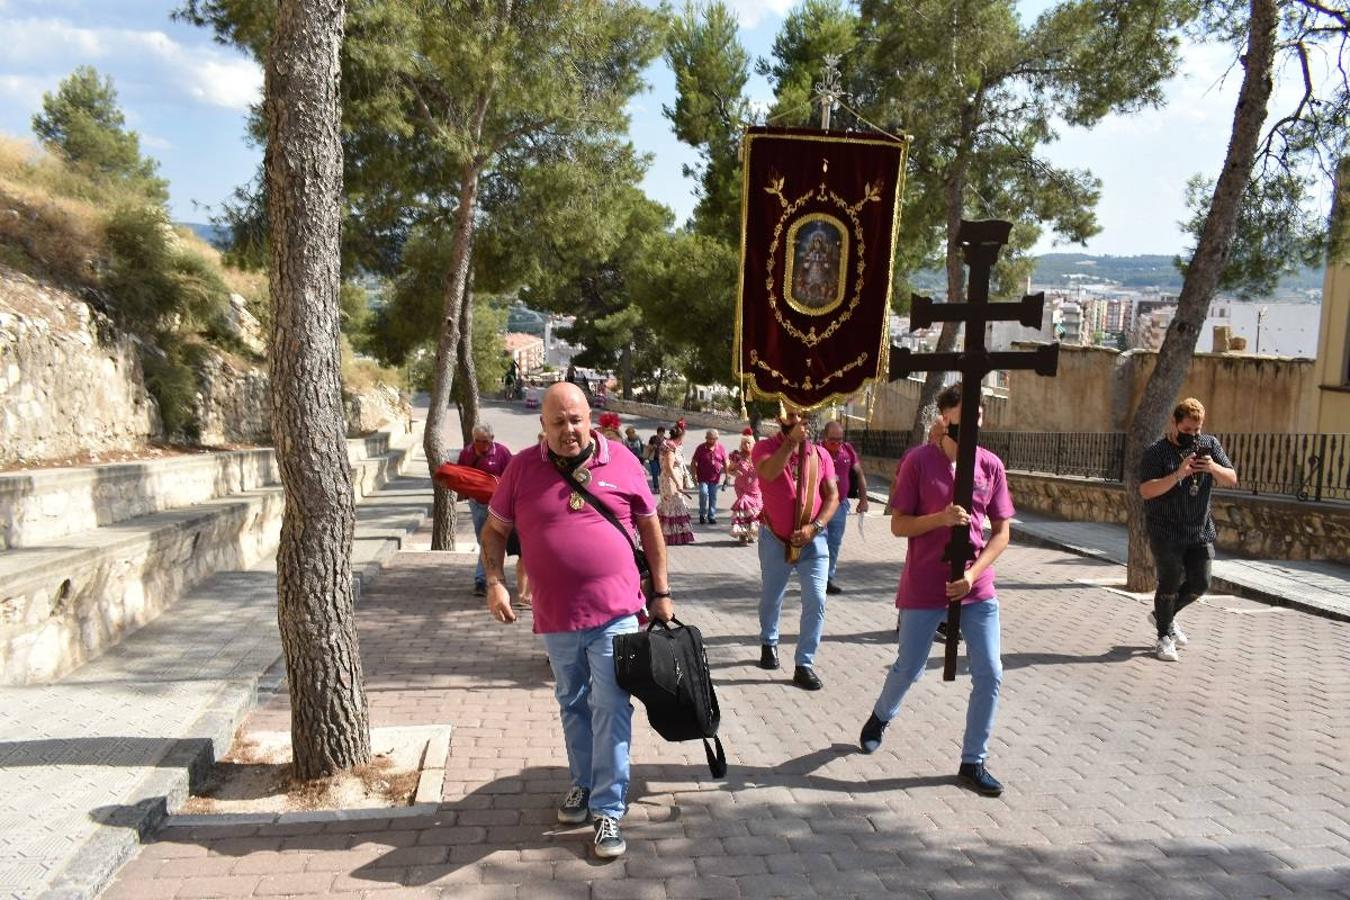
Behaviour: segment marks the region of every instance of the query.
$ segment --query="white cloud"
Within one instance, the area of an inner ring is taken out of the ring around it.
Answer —
[[[728,4],[736,16],[738,21],[744,28],[751,29],[755,28],[768,16],[782,18],[797,0],[729,0]]]
[[[242,111],[260,99],[263,79],[261,70],[252,60],[209,43],[203,35],[202,43],[189,46],[161,31],[103,27],[81,27],[59,19],[0,19],[0,32],[7,36],[7,49],[0,77],[36,77],[38,71],[46,75],[46,89],[54,88],[57,81],[77,65],[93,64],[114,77],[120,89],[136,82],[157,99],[166,98]]]
[[[35,110],[40,106],[42,94],[51,87],[45,80],[37,77],[18,75],[0,75],[0,100],[4,105],[26,110]]]

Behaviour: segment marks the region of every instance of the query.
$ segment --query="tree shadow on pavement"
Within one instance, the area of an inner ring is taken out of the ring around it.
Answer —
[[[336,873],[330,887],[314,893],[430,887],[451,896],[471,889],[535,895],[655,896],[678,895],[697,886],[698,896],[936,896],[949,889],[966,896],[1010,897],[1346,896],[1350,863],[1297,865],[1282,842],[1247,846],[1219,826],[1194,837],[1175,837],[1152,827],[1118,822],[1068,830],[1047,822],[1033,784],[996,798],[982,798],[954,786],[951,776],[843,777],[820,775],[820,768],[858,756],[855,746],[837,743],[775,766],[733,766],[725,781],[711,782],[703,765],[635,765],[624,827],[629,850],[621,859],[601,861],[590,855],[591,828],[558,824],[555,809],[567,777],[563,766],[536,766],[487,783],[429,815],[210,827],[168,826],[146,844],[204,846],[208,857],[304,857],[304,871]],[[93,817],[112,826],[126,822],[124,807],[105,807]],[[155,859],[194,855],[161,845]],[[619,879],[633,883],[600,890],[595,885]]]

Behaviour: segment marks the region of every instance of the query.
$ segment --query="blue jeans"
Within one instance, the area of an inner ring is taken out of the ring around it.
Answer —
[[[789,564],[785,558],[785,545],[766,525],[760,529],[759,551],[762,579],[762,590],[759,608],[761,645],[777,646],[779,639],[779,621],[789,578],[794,568],[798,575],[801,587],[802,608],[795,662],[796,666],[811,666],[822,637],[826,600],[828,553],[824,535],[818,535],[808,544],[802,547],[796,564]]]
[[[631,696],[617,685],[613,648],[614,635],[636,632],[639,627],[636,615],[625,615],[588,630],[541,634],[555,679],[555,696],[559,704],[572,786],[590,791],[589,809],[593,816],[623,817],[626,807],[626,794],[630,778]]]
[[[848,500],[841,498],[839,508],[827,524],[826,534],[829,556],[828,581],[833,582],[836,573],[840,549],[844,539],[849,511]]]
[[[470,498],[469,505],[473,523],[474,535],[480,546],[480,551],[475,570],[475,586],[485,586],[486,578],[481,545],[481,532],[489,516],[489,506]]]
[[[720,483],[716,482],[709,483],[700,481],[698,485],[699,499],[699,511],[700,519],[706,518],[710,520],[715,519],[717,508],[717,496],[719,491]]]
[[[986,759],[989,739],[997,710],[1002,674],[1000,651],[999,603],[994,599],[963,605],[961,617],[961,632],[966,644],[972,680],[961,759],[962,763],[981,763]],[[901,611],[897,659],[888,672],[881,694],[872,711],[881,721],[889,722],[895,717],[908,690],[923,675],[939,623],[946,620],[947,608],[936,609],[905,609]]]
[[[650,474],[652,486],[654,490],[659,488],[660,468],[660,463],[659,458],[648,462],[647,467]]]

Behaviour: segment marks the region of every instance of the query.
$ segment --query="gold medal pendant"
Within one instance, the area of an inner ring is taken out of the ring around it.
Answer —
[[[591,473],[584,465],[577,468],[573,473],[576,482],[583,486],[588,485],[591,478]]]
[[[569,507],[572,511],[579,511],[584,507],[585,502],[582,496],[578,493],[574,491],[570,495],[568,503]]]

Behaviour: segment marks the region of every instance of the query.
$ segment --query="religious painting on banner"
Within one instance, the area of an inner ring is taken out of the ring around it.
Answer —
[[[883,134],[862,134],[755,126],[744,137],[742,264],[733,367],[747,397],[782,400],[805,409],[813,409],[852,395],[876,379],[887,378],[892,271],[908,141]]]

